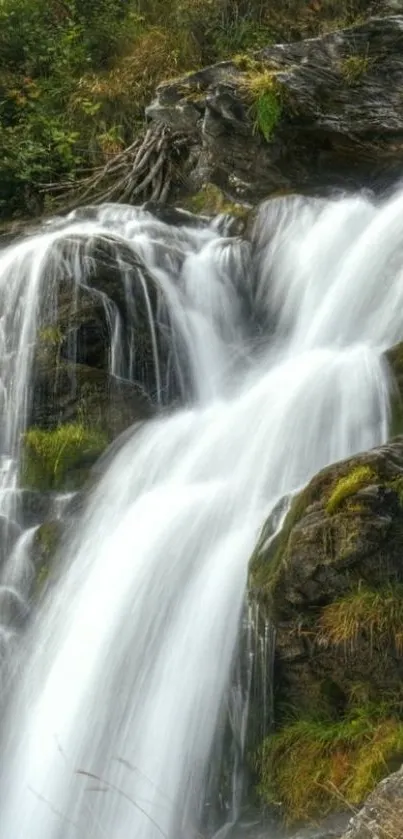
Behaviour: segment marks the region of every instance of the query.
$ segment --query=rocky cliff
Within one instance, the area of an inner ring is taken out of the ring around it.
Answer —
[[[364,185],[381,189],[401,175],[403,156],[403,17],[399,3],[375,5],[377,12],[389,16],[375,17],[363,23],[313,39],[271,46],[247,56],[243,55],[160,85],[147,116],[188,137],[187,177],[189,190],[197,190],[208,181],[216,185],[234,200],[251,203],[276,192],[292,190],[314,190],[338,186],[351,189]]]

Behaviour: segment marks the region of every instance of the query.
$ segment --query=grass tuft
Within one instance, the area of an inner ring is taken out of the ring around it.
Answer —
[[[340,71],[345,81],[349,86],[353,86],[359,83],[368,70],[370,65],[370,61],[368,57],[366,57],[351,55],[340,62]]]
[[[257,71],[248,73],[245,80],[242,83],[249,96],[252,101],[251,112],[254,124],[254,130],[261,133],[266,141],[270,141],[277,126],[281,118],[283,109],[282,96],[282,87],[278,80],[276,72],[265,70],[261,72]]]
[[[348,475],[340,478],[332,489],[326,505],[326,511],[330,516],[337,512],[342,503],[347,499],[365,486],[370,484],[376,477],[375,471],[366,465],[358,465],[352,469]]]
[[[261,775],[260,793],[267,803],[280,802],[290,823],[326,814],[339,807],[341,798],[350,805],[359,805],[372,790],[378,781],[387,773],[392,761],[403,756],[403,723],[385,708],[368,706],[354,711],[342,721],[300,720],[292,722],[264,741],[259,763]]]
[[[337,646],[343,645],[347,648],[356,649],[360,638],[364,636],[369,639],[371,644],[381,648],[388,648],[392,645],[400,657],[403,653],[403,585],[398,583],[376,590],[362,588],[325,607],[322,612],[319,622],[320,628],[319,638],[325,643]]]

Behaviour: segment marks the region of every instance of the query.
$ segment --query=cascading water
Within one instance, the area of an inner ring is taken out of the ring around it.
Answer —
[[[48,269],[51,254],[55,265],[66,241],[110,240],[140,255],[159,288],[157,311],[149,304],[158,386],[164,389],[157,347],[160,324],[169,324],[173,366],[177,368],[185,354],[187,370],[176,379],[192,385],[184,392],[191,405],[143,423],[117,451],[91,495],[81,523],[65,552],[62,572],[21,640],[9,704],[1,719],[0,839],[114,839],[194,836],[199,830],[217,728],[228,694],[244,601],[248,562],[262,524],[279,499],[297,489],[324,465],[385,441],[388,432],[389,382],[383,351],[402,337],[403,269],[402,194],[378,208],[362,197],[331,201],[292,199],[271,202],[260,211],[252,245],[221,236],[219,226],[169,228],[143,211],[116,207],[101,208],[92,222],[76,216],[6,251],[0,259],[0,290],[2,297],[2,385],[4,492],[17,484],[18,442],[29,402],[30,353],[35,340],[35,315],[46,287],[51,295],[55,281]],[[126,375],[130,375],[134,346],[121,348],[118,319],[110,317],[116,358],[126,359]],[[73,265],[76,284],[89,282],[81,248]],[[130,262],[121,263],[122,281],[128,295]]]

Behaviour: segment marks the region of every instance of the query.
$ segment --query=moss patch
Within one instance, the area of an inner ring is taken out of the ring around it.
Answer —
[[[330,515],[336,513],[344,501],[361,489],[376,479],[376,474],[368,465],[358,465],[351,470],[348,474],[340,478],[336,483],[333,488],[326,504],[326,512]]]
[[[185,209],[196,214],[216,215],[221,214],[227,214],[239,217],[246,217],[249,211],[245,206],[229,201],[218,187],[210,183],[206,183],[197,193],[189,198],[183,205]]]
[[[39,597],[45,585],[51,570],[53,560],[59,546],[62,533],[62,525],[60,521],[47,521],[40,526],[35,535],[34,549],[36,573],[34,594]]]
[[[108,442],[106,435],[100,431],[86,428],[82,423],[62,425],[52,430],[45,430],[38,428],[32,428],[25,433],[23,441],[22,472],[22,486],[29,488],[43,490],[51,490],[72,489],[81,484],[87,472],[89,467],[104,450]]]
[[[351,711],[342,721],[304,719],[291,722],[280,731],[265,740],[258,761],[261,774],[260,794],[267,803],[281,802],[287,822],[295,822],[326,814],[340,807],[340,800],[354,806],[360,804],[392,766],[393,762],[403,757],[403,722],[385,707],[364,707]]]

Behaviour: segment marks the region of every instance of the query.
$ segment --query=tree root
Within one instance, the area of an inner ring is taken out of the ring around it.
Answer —
[[[70,211],[86,203],[97,204],[109,202],[128,203],[151,199],[164,203],[169,199],[175,168],[172,164],[173,158],[187,145],[189,138],[181,132],[173,132],[161,123],[153,123],[143,135],[138,136],[132,144],[112,157],[106,165],[98,167],[89,175],[73,183],[68,182],[43,185],[42,191],[56,195],[57,202],[64,211]]]

